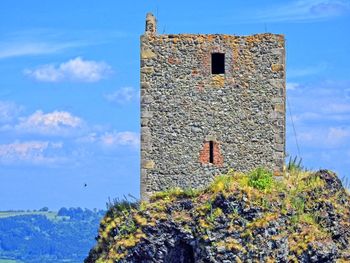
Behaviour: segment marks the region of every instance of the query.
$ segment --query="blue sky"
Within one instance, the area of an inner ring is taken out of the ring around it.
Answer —
[[[26,0],[19,5],[16,1],[2,0],[0,11],[0,206],[0,210],[11,209],[36,209],[46,206],[55,209],[65,206],[97,207],[103,209],[108,198],[121,197],[129,193],[138,197],[139,188],[139,37],[144,32],[145,16],[150,10],[158,17],[158,33],[221,33],[241,35],[268,32],[285,34],[287,41],[287,95],[296,130],[300,151],[305,166],[312,169],[329,168],[350,179],[350,31],[350,2],[345,0],[275,1],[220,1],[219,5],[211,1],[100,1],[64,0],[60,1]],[[287,151],[291,156],[299,155],[289,115],[287,115]]]

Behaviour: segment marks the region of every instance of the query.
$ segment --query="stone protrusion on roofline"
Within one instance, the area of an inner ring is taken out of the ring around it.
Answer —
[[[145,33],[148,34],[156,34],[157,30],[156,25],[156,20],[155,16],[151,13],[147,13],[146,20],[146,24]]]

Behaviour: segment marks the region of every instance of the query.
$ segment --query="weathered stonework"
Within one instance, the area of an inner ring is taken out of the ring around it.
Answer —
[[[283,35],[271,34],[260,34],[249,36],[221,35],[217,34],[207,35],[201,34],[157,35],[156,30],[156,19],[149,13],[146,20],[146,32],[141,38],[141,195],[144,200],[153,192],[167,189],[171,187],[193,188],[204,187],[218,174],[225,172],[229,168],[241,171],[248,171],[261,165],[277,173],[283,169],[285,150],[285,44]],[[225,74],[212,74],[211,65],[211,53],[225,53]],[[213,162],[208,162],[208,144],[211,140],[213,144]]]

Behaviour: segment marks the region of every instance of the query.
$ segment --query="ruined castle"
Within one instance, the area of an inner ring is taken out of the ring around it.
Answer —
[[[247,36],[240,36],[220,34],[157,34],[155,16],[147,13],[145,34],[141,36],[141,198],[146,200],[151,193],[173,187],[190,188],[205,187],[217,175],[231,169],[244,172],[259,167],[265,167],[276,173],[282,172],[285,154],[285,103],[286,93],[285,70],[285,41],[283,35],[266,33]]]

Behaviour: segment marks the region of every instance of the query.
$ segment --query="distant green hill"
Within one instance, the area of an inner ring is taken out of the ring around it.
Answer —
[[[45,208],[38,211],[6,211],[0,212],[0,263],[17,263],[21,262],[32,263],[42,262],[45,263],[58,262],[73,263],[82,262],[88,252],[90,247],[95,243],[95,238],[101,217],[104,215],[104,211],[91,210],[78,208],[62,208],[57,212],[49,211]]]
[[[13,260],[9,259],[0,259],[0,263],[21,263],[22,261]]]

